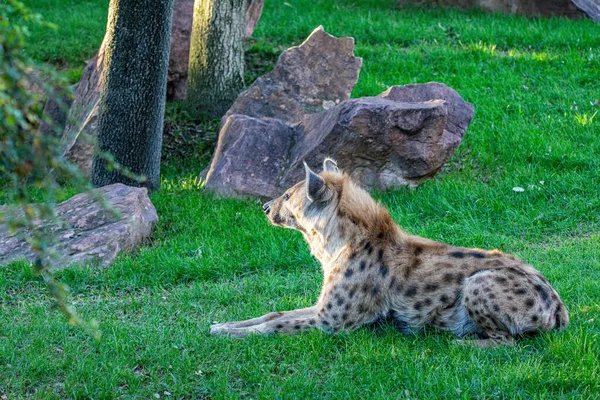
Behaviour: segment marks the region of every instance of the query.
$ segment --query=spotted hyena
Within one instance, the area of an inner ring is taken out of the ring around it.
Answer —
[[[474,343],[483,346],[513,343],[514,335],[565,328],[569,321],[568,313],[557,293],[539,271],[515,257],[501,252],[457,247],[410,235],[396,225],[387,211],[345,174],[339,171],[334,161],[325,159],[322,174],[316,174],[306,166],[306,179],[287,190],[281,197],[264,204],[263,208],[271,224],[300,231],[309,245],[312,253],[321,263],[324,276],[322,290],[315,306],[286,312],[274,312],[255,319],[213,325],[210,333],[240,336],[252,333],[293,333],[312,328],[330,332],[352,330],[386,317],[393,318],[404,333],[413,333],[427,326],[450,331],[459,337],[472,334],[479,338]]]

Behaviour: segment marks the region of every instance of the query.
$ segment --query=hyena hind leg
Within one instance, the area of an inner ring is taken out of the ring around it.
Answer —
[[[513,345],[513,336],[553,329],[557,326],[556,315],[556,308],[562,305],[558,297],[548,283],[540,276],[529,274],[513,269],[500,269],[496,270],[484,270],[473,275],[465,280],[463,291],[462,304],[467,311],[469,316],[480,329],[486,341],[478,344]]]

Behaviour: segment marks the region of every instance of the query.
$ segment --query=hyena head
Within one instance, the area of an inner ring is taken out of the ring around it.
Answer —
[[[317,224],[322,224],[328,220],[331,214],[335,215],[335,209],[339,202],[339,196],[344,177],[339,171],[336,162],[328,158],[323,161],[323,170],[322,174],[316,174],[305,164],[306,178],[290,188],[281,196],[264,204],[263,208],[270,222],[274,225],[293,229],[305,232],[315,228]]]
[[[387,210],[374,201],[368,193],[357,185],[353,183],[349,176],[340,172],[335,162],[327,157],[323,164],[323,171],[319,174],[314,173],[305,163],[306,179],[289,188],[282,196],[263,205],[263,209],[272,224],[300,231],[311,236],[316,231],[324,238],[345,240],[356,234],[381,238],[386,237],[393,237],[398,230]]]

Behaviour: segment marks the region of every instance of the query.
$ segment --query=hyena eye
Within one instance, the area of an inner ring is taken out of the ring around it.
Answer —
[[[288,193],[285,193],[283,197],[285,201],[289,200],[290,196]]]

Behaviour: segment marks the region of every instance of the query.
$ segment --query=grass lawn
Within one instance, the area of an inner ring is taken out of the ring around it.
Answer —
[[[104,336],[100,343],[68,324],[50,305],[45,288],[22,262],[0,268],[0,398],[80,399],[221,398],[394,398],[427,399],[450,398],[594,399],[600,397],[600,176],[600,24],[556,19],[529,20],[517,17],[434,9],[395,9],[393,0],[268,1],[254,38],[249,42],[248,55],[257,65],[248,75],[269,64],[283,49],[299,43],[319,24],[336,36],[350,35],[356,39],[356,54],[365,60],[353,97],[378,94],[391,85],[437,81],[450,85],[475,106],[476,114],[456,154],[435,178],[414,190],[404,189],[376,194],[401,226],[413,233],[457,245],[498,249],[519,255],[543,272],[560,294],[571,314],[569,329],[524,339],[516,347],[485,350],[458,346],[450,334],[429,331],[405,338],[390,325],[333,336],[315,332],[286,337],[253,337],[238,339],[209,336],[210,323],[254,317],[268,312],[311,306],[317,299],[321,281],[319,265],[310,255],[299,233],[269,226],[258,202],[215,199],[192,184],[206,157],[185,161],[165,160],[161,190],[151,196],[161,218],[153,242],[133,254],[123,256],[107,270],[78,267],[61,272],[58,277],[70,286],[76,308],[83,317],[97,319]],[[34,30],[30,53],[36,60],[53,62],[76,80],[85,60],[93,55],[104,34],[108,0],[26,0],[26,4],[59,26],[58,31]]]

